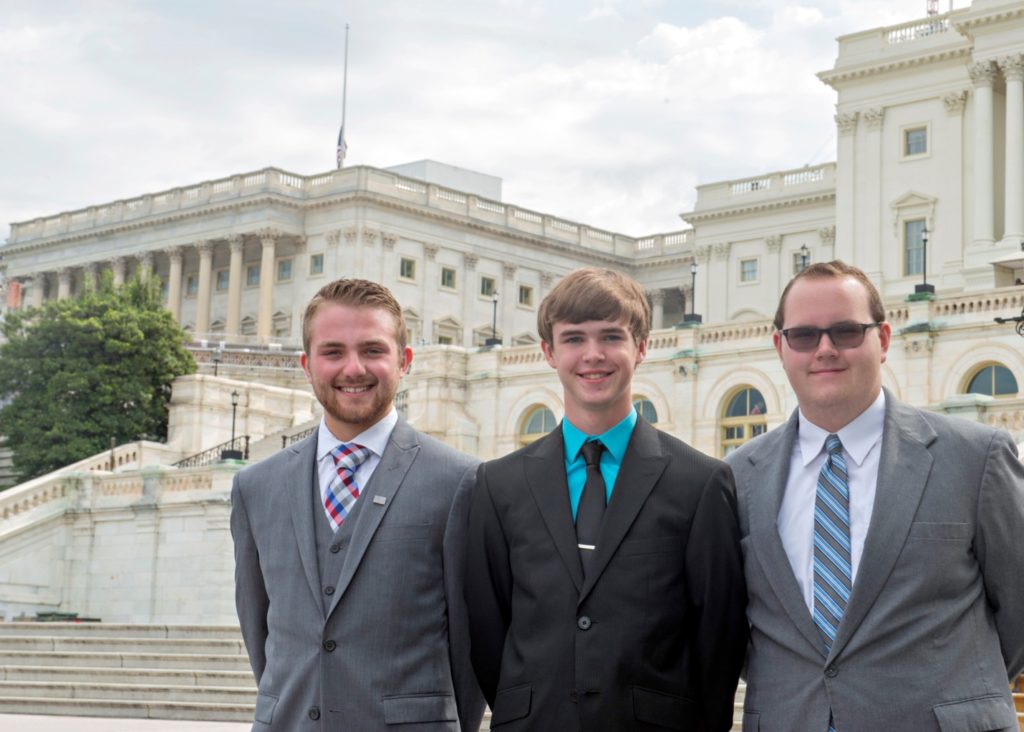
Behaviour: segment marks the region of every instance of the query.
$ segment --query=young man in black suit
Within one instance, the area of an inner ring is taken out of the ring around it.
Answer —
[[[467,590],[474,670],[493,712],[492,728],[506,730],[685,730],[723,732],[731,727],[733,698],[747,642],[746,599],[736,517],[733,478],[728,467],[647,424],[632,408],[631,376],[646,354],[651,309],[639,284],[615,271],[592,268],[574,271],[561,280],[541,304],[537,319],[545,359],[557,372],[564,391],[565,417],[558,429],[523,449],[481,466],[470,505]]]

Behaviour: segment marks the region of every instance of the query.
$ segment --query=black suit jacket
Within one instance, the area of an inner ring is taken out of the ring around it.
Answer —
[[[731,728],[733,698],[747,643],[746,596],[739,544],[733,478],[728,466],[697,451],[639,419],[630,441],[606,513],[590,576],[582,575],[568,493],[561,428],[516,453],[481,465],[471,501],[466,591],[469,609],[473,665],[493,714],[492,727],[504,730],[693,730],[717,732]]]

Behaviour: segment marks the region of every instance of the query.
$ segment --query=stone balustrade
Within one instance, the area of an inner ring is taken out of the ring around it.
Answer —
[[[762,199],[778,198],[805,193],[824,193],[835,190],[835,162],[826,164],[776,172],[768,175],[720,182],[698,186],[698,203],[695,213],[699,214],[707,210],[730,206]]]

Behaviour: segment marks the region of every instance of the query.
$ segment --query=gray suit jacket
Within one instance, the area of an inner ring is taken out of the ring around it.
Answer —
[[[888,393],[875,505],[852,594],[830,654],[826,657],[821,636],[804,601],[776,527],[798,425],[796,412],[786,425],[748,443],[728,457],[736,478],[751,631],[743,732],[826,732],[830,708],[840,732],[1017,731],[1017,725],[1007,680],[1024,670],[1024,469],[1008,434],[979,424],[913,409]]]
[[[420,433],[400,420],[349,521],[356,522],[348,544],[341,573],[327,592],[332,597],[327,613],[319,577],[313,506],[316,434],[237,474],[232,491],[231,529],[235,548],[236,607],[258,689],[253,730],[289,732],[304,730],[378,731],[398,724],[403,732],[478,730],[484,705],[470,665],[463,590],[464,548],[469,493],[476,461]]]

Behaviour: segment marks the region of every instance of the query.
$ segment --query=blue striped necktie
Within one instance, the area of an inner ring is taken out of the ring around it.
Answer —
[[[848,470],[842,454],[842,443],[837,435],[831,433],[824,442],[828,455],[818,477],[814,515],[813,559],[813,618],[824,638],[826,655],[830,652],[841,620],[847,605],[852,587]],[[830,715],[829,732],[836,732]]]

